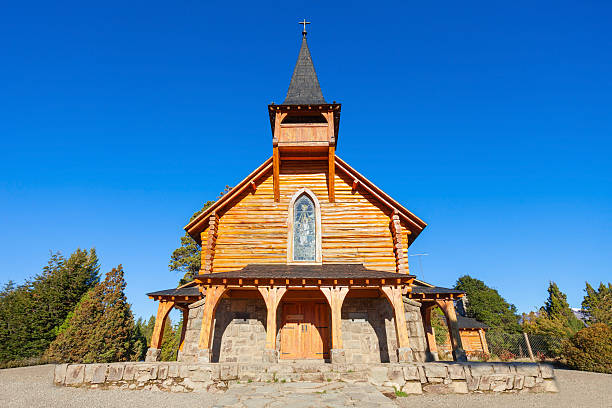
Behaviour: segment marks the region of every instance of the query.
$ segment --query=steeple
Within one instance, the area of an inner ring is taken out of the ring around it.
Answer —
[[[321,91],[306,39],[306,25],[311,23],[304,21],[299,23],[305,25],[302,34],[302,43],[285,101],[279,105],[271,103],[268,108],[273,139],[273,178],[274,198],[275,202],[280,202],[280,175],[283,162],[299,160],[303,162],[312,162],[323,161],[328,163],[328,196],[330,204],[335,201],[335,150],[337,142],[341,105],[335,102],[331,103],[326,102]]]
[[[286,97],[282,105],[292,105],[325,104],[326,102],[323,96],[311,56],[306,39],[306,32],[304,28],[302,42],[298,58],[294,70]]]

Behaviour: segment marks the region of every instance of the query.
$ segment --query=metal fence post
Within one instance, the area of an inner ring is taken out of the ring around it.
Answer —
[[[532,362],[536,361],[535,360],[532,349],[530,343],[527,333],[523,332],[529,356]]]

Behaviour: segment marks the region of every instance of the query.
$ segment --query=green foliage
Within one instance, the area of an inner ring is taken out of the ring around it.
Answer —
[[[579,330],[585,326],[574,314],[570,308],[565,294],[561,292],[556,283],[550,282],[548,290],[548,297],[544,305],[540,310],[538,314],[532,313],[523,317],[523,328],[527,333],[555,337],[568,338],[574,335]]]
[[[431,324],[434,330],[434,333],[436,344],[441,345],[446,344],[450,339],[449,335],[449,331],[447,325],[446,320],[442,311],[439,307],[434,307],[431,311]]]
[[[81,362],[85,363],[100,362],[127,361],[132,359],[142,350],[135,350],[134,334],[135,330],[133,317],[124,292],[125,284],[123,268],[119,265],[106,274],[105,279],[88,292],[75,309],[72,317],[65,328],[51,344],[44,356],[54,361],[63,362]]]
[[[579,370],[599,372],[612,374],[612,328],[605,324],[601,323],[596,323],[589,327],[584,328],[579,331],[570,339],[564,342],[563,353],[568,366]]]
[[[585,290],[586,294],[582,303],[582,307],[587,313],[589,317],[589,323],[602,323],[606,324],[610,327],[612,327],[612,283],[610,283],[606,286],[601,282],[597,291],[587,282]]]
[[[181,243],[180,247],[174,250],[171,256],[169,267],[170,271],[184,274],[179,283],[179,286],[191,281],[193,276],[198,274],[201,264],[201,247],[189,234],[185,233],[185,235],[180,238]],[[190,217],[190,222],[214,203],[212,200],[205,203],[202,209],[196,212]]]
[[[173,327],[170,317],[167,317],[166,321],[163,335],[162,340],[162,344],[160,357],[161,361],[176,361],[179,346],[180,338],[180,330],[177,334],[177,328]]]
[[[9,282],[0,293],[0,362],[5,361],[40,357],[59,332],[68,315],[86,292],[99,281],[99,265],[95,249],[89,251],[78,249],[67,259],[60,253],[52,253],[48,262],[41,274],[19,286]]]
[[[521,331],[519,323],[519,317],[515,306],[509,303],[494,289],[487,286],[483,281],[473,278],[469,274],[458,278],[455,289],[465,291],[468,299],[466,310],[467,316],[482,322],[489,326],[491,331],[499,330],[508,333],[517,333]]]

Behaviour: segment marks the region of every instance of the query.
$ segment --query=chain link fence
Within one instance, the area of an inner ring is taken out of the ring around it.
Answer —
[[[505,333],[490,330],[486,332],[486,338],[488,345],[490,355],[492,359],[499,359],[503,361],[520,360],[525,359],[532,360],[545,360],[557,358],[560,354],[563,339],[558,337],[539,335],[534,335],[523,333]]]

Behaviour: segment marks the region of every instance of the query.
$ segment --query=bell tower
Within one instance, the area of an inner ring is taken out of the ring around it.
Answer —
[[[334,185],[333,181],[335,176],[335,150],[338,137],[338,129],[340,117],[341,105],[335,102],[327,103],[324,98],[321,90],[306,39],[306,25],[311,23],[304,21],[299,23],[305,25],[302,34],[302,43],[286,97],[283,103],[279,105],[273,103],[268,106],[273,137],[273,169],[274,199],[277,203],[280,199],[279,178],[281,163],[285,161],[295,160],[324,161],[328,162],[328,189],[329,201],[333,203],[335,199]]]

